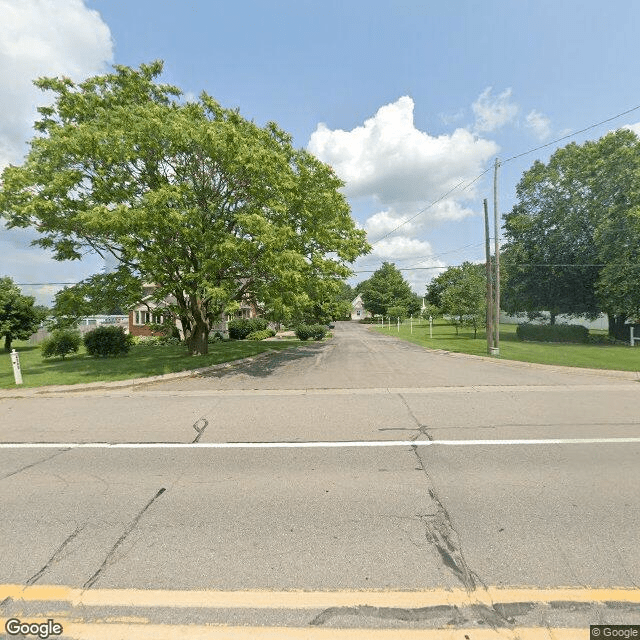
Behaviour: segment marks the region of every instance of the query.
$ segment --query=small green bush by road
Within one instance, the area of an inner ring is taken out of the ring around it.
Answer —
[[[589,331],[586,327],[580,325],[546,324],[540,325],[525,323],[517,326],[516,333],[517,337],[521,340],[544,342],[577,343],[588,343]]]
[[[119,326],[101,326],[87,333],[84,337],[84,344],[88,354],[97,357],[116,357],[121,355],[125,355],[129,352],[132,342],[132,337],[126,334],[123,328]]]
[[[640,346],[632,347],[622,344],[577,344],[532,342],[520,341],[516,334],[517,325],[508,325],[500,324],[500,359],[555,365],[629,371],[640,371]],[[484,332],[478,332],[478,337],[474,340],[472,331],[461,331],[456,337],[455,330],[442,319],[436,319],[433,326],[433,338],[429,338],[429,322],[413,323],[413,334],[407,321],[401,326],[399,333],[395,325],[382,327],[376,325],[370,329],[385,335],[401,338],[427,348],[483,356],[487,356],[487,344]],[[603,336],[606,340],[606,332],[595,332],[595,336]]]
[[[299,340],[282,340],[269,342],[247,341],[227,341],[210,344],[208,354],[193,356],[189,355],[184,345],[147,346],[132,345],[128,357],[96,359],[87,354],[86,349],[82,346],[77,354],[67,356],[65,360],[55,359],[42,360],[40,346],[21,341],[13,344],[19,354],[24,384],[20,387],[39,387],[47,385],[64,385],[132,379],[190,370],[214,365],[260,354],[267,351],[277,351],[293,347],[304,346]],[[0,388],[16,388],[14,380],[10,353],[0,353]]]
[[[315,340],[322,340],[325,336],[327,332],[327,328],[323,325],[316,324],[314,325],[299,325],[295,330],[296,335],[301,341],[305,341],[311,338]]]
[[[59,330],[53,332],[51,336],[42,342],[40,346],[43,359],[44,358],[60,357],[64,360],[66,356],[72,353],[77,353],[82,343],[82,338],[79,332],[68,330]]]
[[[228,327],[229,337],[234,340],[241,340],[246,339],[249,334],[254,332],[266,330],[268,327],[268,321],[263,318],[254,318],[252,319],[241,319],[233,320],[228,323]]]
[[[273,337],[277,334],[274,330],[270,329],[264,329],[264,330],[252,332],[246,336],[246,340],[259,341],[263,340],[267,338]]]

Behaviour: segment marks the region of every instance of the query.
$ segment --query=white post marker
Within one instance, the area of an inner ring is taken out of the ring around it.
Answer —
[[[410,332],[412,335],[412,316],[411,314],[410,321]]]
[[[19,355],[14,348],[11,354],[11,360],[12,362],[15,381],[17,385],[23,384],[23,382],[20,365]]]
[[[432,338],[432,333],[433,319],[431,315],[429,317],[430,334],[430,338]]]
[[[397,329],[398,333],[400,329],[400,319],[401,318],[397,317]]]

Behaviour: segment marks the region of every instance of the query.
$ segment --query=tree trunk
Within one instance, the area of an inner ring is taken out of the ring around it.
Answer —
[[[4,349],[7,353],[11,351],[12,341],[12,336],[9,334],[5,334],[5,338]]]
[[[625,336],[624,328],[627,317],[626,315],[616,315],[608,314],[608,332],[609,336],[615,338],[619,340],[625,340],[629,338]]]
[[[550,323],[551,325],[555,325],[556,319],[556,315],[557,315],[555,311],[550,311]]]
[[[188,342],[189,352],[192,355],[206,355],[208,352],[208,341],[209,331],[208,326],[204,324],[196,323]]]

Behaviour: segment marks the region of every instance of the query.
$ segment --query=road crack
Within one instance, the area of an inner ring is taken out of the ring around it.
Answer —
[[[98,579],[103,571],[112,563],[113,559],[116,555],[118,549],[131,532],[135,529],[144,514],[151,506],[166,490],[165,488],[161,488],[147,504],[142,509],[132,521],[110,550],[99,568],[83,585],[83,589],[90,589]]]
[[[62,553],[69,544],[83,531],[86,526],[86,524],[75,529],[56,550],[53,554],[41,569],[27,580],[25,584],[26,586],[30,586],[36,583],[48,569],[57,563],[60,559]]]
[[[65,448],[57,452],[52,455],[42,459],[20,468],[6,475],[1,477],[0,480],[3,480],[18,474],[54,458],[55,457],[71,450],[70,448]]]

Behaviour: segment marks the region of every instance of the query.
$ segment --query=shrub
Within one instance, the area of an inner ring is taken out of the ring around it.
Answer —
[[[546,325],[538,325],[526,323],[518,325],[516,332],[517,337],[521,340],[548,342],[585,343],[588,341],[589,332],[586,327],[579,325],[566,325],[562,324]]]
[[[301,341],[305,341],[312,337],[315,340],[322,340],[327,332],[327,328],[322,325],[314,324],[316,325],[299,325],[295,330],[296,335]]]
[[[145,346],[153,346],[176,345],[181,343],[180,339],[166,335],[160,335],[156,336],[130,336],[130,343],[134,345]]]
[[[246,336],[246,340],[253,340],[257,341],[266,339],[267,338],[272,337],[276,335],[275,331],[267,328],[267,329],[252,332]]]
[[[69,330],[58,330],[53,332],[51,336],[42,342],[41,347],[43,358],[47,358],[59,356],[64,360],[65,356],[70,353],[76,353],[79,349],[82,339],[81,335],[78,332]]]
[[[216,331],[214,334],[210,334],[208,340],[209,343],[215,343],[224,341],[224,337],[220,331]]]
[[[96,329],[85,334],[84,339],[84,343],[88,353],[95,357],[105,357],[122,355],[127,354],[132,343],[131,337],[126,334],[122,327],[110,326],[101,326]]]
[[[237,340],[245,339],[250,333],[267,329],[268,325],[268,321],[263,318],[254,318],[252,319],[239,319],[230,321],[228,324],[229,338]]]

